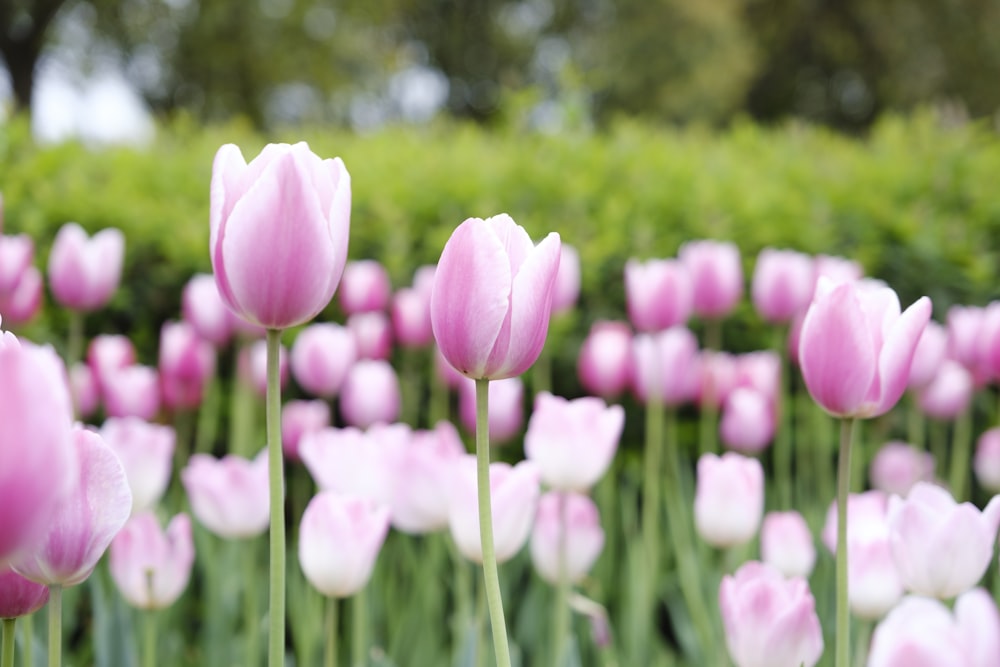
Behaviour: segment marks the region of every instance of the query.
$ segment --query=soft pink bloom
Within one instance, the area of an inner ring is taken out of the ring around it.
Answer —
[[[340,158],[321,160],[304,142],[293,145],[269,144],[248,165],[236,145],[222,145],[215,157],[212,169],[210,219],[210,257],[221,297],[237,315],[250,322],[271,329],[284,329],[312,320],[329,303],[340,281],[347,255],[351,204],[351,179]]]
[[[296,337],[291,349],[291,371],[297,383],[306,391],[318,397],[331,398],[338,394],[350,368],[357,359],[357,347],[353,333],[340,325],[333,323],[316,323],[303,328]]]
[[[433,333],[430,317],[430,304],[429,295],[425,295],[413,288],[402,288],[394,294],[391,307],[391,319],[393,336],[401,346],[409,348],[418,348],[428,346],[433,340]]]
[[[695,376],[697,384],[696,396],[698,404],[703,408],[710,406],[716,408],[721,408],[731,391],[737,387],[740,377],[740,367],[737,357],[728,352],[705,349],[700,351],[697,357],[697,370]]]
[[[929,320],[919,340],[913,358],[908,381],[908,387],[916,389],[921,388],[933,381],[946,357],[948,337],[945,328],[934,320]]]
[[[176,435],[173,427],[150,423],[137,417],[108,418],[101,427],[100,434],[109,447],[116,453],[124,468],[133,499],[132,515],[154,508],[163,495],[169,482],[176,442]]]
[[[431,532],[444,529],[448,524],[448,485],[450,481],[452,464],[467,452],[455,427],[449,422],[441,421],[431,430],[414,431],[407,444],[399,454],[398,473],[392,496],[392,526],[401,531],[414,534]]]
[[[359,359],[368,359],[387,360],[392,354],[392,329],[390,319],[386,313],[379,311],[355,313],[347,318],[346,326],[353,336]]]
[[[524,424],[524,384],[519,377],[510,377],[502,380],[490,381],[488,389],[488,431],[491,444],[498,445],[508,442],[521,432]],[[470,433],[476,433],[476,391],[475,382],[464,377],[459,389],[459,415],[462,426]]]
[[[1000,380],[1000,301],[994,301],[986,306],[983,317],[980,339],[979,352],[979,369],[982,376],[995,382]]]
[[[395,490],[398,485],[400,465],[405,450],[410,444],[411,430],[406,424],[377,424],[365,431],[352,427],[340,429],[328,428],[306,434],[300,443],[299,451],[303,462],[320,489],[337,491],[341,493],[368,498],[388,508],[392,507]]]
[[[972,373],[959,363],[946,358],[932,381],[922,388],[917,395],[918,405],[929,416],[936,419],[949,420],[955,419],[969,408],[974,390],[974,379]]]
[[[269,524],[268,469],[267,449],[260,452],[255,459],[249,460],[230,454],[219,460],[205,454],[192,455],[180,476],[188,497],[194,517],[206,528],[221,538],[242,538],[253,537],[264,532]]]
[[[526,231],[504,213],[485,220],[470,218],[457,227],[446,244],[438,264],[431,301],[432,325],[437,343],[444,357],[456,370],[471,378],[496,380],[520,375],[532,365],[540,353],[546,338],[560,254],[560,235],[551,232],[538,246],[534,246]]]
[[[719,318],[729,313],[739,301],[743,292],[743,273],[739,249],[733,243],[710,240],[688,241],[679,248],[678,257],[690,273],[693,289],[692,307],[695,314],[703,318]]]
[[[814,259],[814,266],[817,282],[821,277],[834,284],[839,284],[856,281],[862,279],[864,275],[864,271],[861,265],[856,261],[841,257],[819,254]]]
[[[778,353],[772,350],[761,350],[741,354],[735,357],[735,365],[736,375],[734,388],[741,387],[751,388],[757,390],[770,400],[775,400],[781,389],[781,368],[782,362]]]
[[[722,443],[728,448],[747,453],[759,452],[769,445],[774,436],[776,425],[776,416],[773,400],[757,390],[745,387],[738,387],[729,393],[723,406],[719,426],[719,433]]]
[[[14,569],[27,578],[48,585],[75,586],[88,578],[114,537],[126,522],[131,512],[132,498],[124,469],[116,454],[97,433],[76,426],[72,434],[80,466],[78,470],[79,482],[76,490],[59,504],[53,519],[45,525],[46,535],[37,547],[12,563]]]
[[[155,418],[160,408],[160,398],[159,378],[155,369],[147,366],[139,365],[132,365],[107,373],[102,380],[102,390],[106,415],[110,417],[125,417],[134,416],[149,421]]]
[[[103,387],[107,376],[113,372],[133,365],[136,361],[136,354],[135,349],[130,339],[123,335],[99,334],[90,341],[87,354],[87,361],[99,386]]]
[[[282,431],[282,445],[285,456],[291,460],[300,460],[299,445],[303,436],[330,426],[331,417],[329,404],[321,400],[297,400],[286,403],[283,407],[281,423]]]
[[[1000,612],[991,594],[982,588],[974,588],[958,597],[953,609],[960,636],[968,658],[968,667],[994,667],[1000,664]]]
[[[0,235],[0,296],[12,293],[22,279],[26,270],[31,266],[34,253],[34,241],[26,234],[19,234],[15,235]]]
[[[697,479],[694,506],[695,528],[703,540],[716,547],[728,547],[748,543],[757,532],[762,518],[764,503],[764,472],[759,461],[729,451],[720,457],[712,453],[701,455],[697,465]]]
[[[686,324],[692,310],[693,288],[688,269],[678,260],[653,259],[642,263],[631,258],[625,265],[624,276],[626,303],[629,320],[641,332],[653,332]]]
[[[494,541],[497,563],[507,562],[520,551],[529,536],[540,493],[538,467],[530,461],[522,461],[513,467],[505,463],[491,463],[489,472]],[[476,456],[471,454],[454,461],[449,489],[449,526],[452,537],[459,551],[464,557],[477,563],[482,563],[482,554],[478,505]]]
[[[192,325],[185,322],[165,322],[161,330],[159,353],[159,373],[162,399],[165,406],[171,409],[188,409],[197,408],[201,403],[208,383],[215,373],[216,357],[215,349],[210,342],[200,337]]]
[[[815,283],[815,274],[812,257],[796,251],[765,248],[758,255],[751,282],[751,297],[757,311],[765,321],[772,323],[787,323],[798,313],[803,311],[812,299]]]
[[[825,410],[834,416],[868,418],[884,414],[896,404],[906,388],[914,351],[931,312],[931,301],[923,296],[901,314],[897,294],[888,287],[855,282],[832,286],[821,281],[815,298],[806,315],[801,334],[799,359],[806,386],[814,400]]]
[[[341,415],[347,425],[365,428],[377,423],[392,423],[398,419],[401,408],[401,392],[398,378],[394,369],[387,361],[363,359],[355,363],[348,372],[339,400]]]
[[[343,311],[348,315],[359,313],[386,310],[391,296],[391,282],[387,271],[383,265],[372,259],[350,261],[345,265],[338,294],[338,300]]]
[[[787,577],[801,577],[808,578],[812,572],[816,559],[816,552],[813,537],[802,515],[795,511],[771,512],[765,515],[761,527],[760,542],[761,558],[763,562],[775,568]]]
[[[77,482],[79,469],[72,433],[73,411],[62,362],[50,348],[39,348],[27,342],[22,344],[11,333],[0,334],[0,472],[0,565],[38,544],[63,499],[71,493]]]
[[[947,316],[948,356],[961,364],[971,371],[975,370],[979,367],[981,336],[986,312],[984,308],[976,306],[964,306],[956,305],[948,309]]]
[[[676,406],[692,400],[698,392],[698,385],[697,340],[692,332],[685,327],[677,326],[656,333],[648,334],[637,334],[632,340],[631,386],[636,398],[643,403],[656,402],[671,406]]]
[[[892,441],[882,446],[871,461],[869,472],[869,477],[874,488],[883,491],[887,494],[905,496],[918,481],[934,481],[935,460],[932,455],[904,442]]]
[[[51,248],[48,263],[49,286],[56,301],[68,308],[81,311],[92,311],[106,305],[119,285],[123,265],[125,238],[120,230],[111,228],[102,230],[91,237],[76,223],[66,223],[58,232]]]
[[[552,313],[562,313],[568,311],[576,304],[580,291],[581,275],[580,257],[576,248],[564,242],[561,246],[561,255],[552,300]]]
[[[370,578],[375,562],[389,529],[389,511],[387,507],[377,505],[369,499],[346,495],[333,491],[325,491],[312,498],[303,515],[299,535],[299,561],[305,577],[319,592],[328,597],[349,597],[362,590]]]
[[[992,560],[1000,519],[1000,496],[994,497],[982,512],[969,502],[958,504],[946,490],[928,483],[917,483],[904,500],[897,496],[890,497],[888,519],[892,555],[906,590],[919,595],[948,599],[967,591],[979,582]]]
[[[21,576],[7,566],[0,566],[0,619],[6,619],[22,617],[33,613],[45,605],[49,598],[49,589],[47,585],[36,583]]]
[[[174,515],[165,532],[161,527],[154,513],[148,511],[133,516],[111,543],[109,568],[113,579],[121,594],[130,605],[142,609],[160,609],[172,605],[180,596],[188,585],[195,556],[191,522],[187,514]]]
[[[223,301],[214,277],[209,274],[195,274],[185,286],[182,295],[182,311],[184,320],[190,324],[200,336],[219,348],[228,343],[234,333],[236,317]]]
[[[543,392],[537,395],[524,439],[525,456],[537,464],[544,484],[554,490],[585,492],[595,485],[608,468],[617,450],[624,425],[625,411],[620,405],[609,406],[600,398],[586,397],[570,400]]]
[[[977,480],[981,486],[991,493],[1000,492],[1000,427],[995,427],[982,433],[978,440],[973,465]]]
[[[737,667],[814,667],[823,653],[823,637],[813,598],[806,581],[799,577],[787,579],[778,571],[762,563],[751,561],[741,566],[734,574],[723,577],[719,592],[719,602],[729,654]]]
[[[81,418],[87,418],[95,412],[100,402],[100,389],[96,377],[88,364],[78,362],[69,369],[69,385],[76,413]]]
[[[577,362],[577,373],[582,386],[587,392],[607,398],[615,397],[623,392],[628,386],[631,374],[632,334],[631,328],[626,323],[617,321],[597,321],[592,326],[581,347]]]
[[[31,320],[38,312],[42,306],[43,283],[40,271],[33,266],[28,266],[15,286],[11,291],[4,293],[0,292],[0,310],[7,319],[8,324],[22,324]]]
[[[252,342],[249,346],[241,349],[238,361],[241,379],[246,382],[262,397],[266,395],[267,387],[267,342],[263,339],[259,339]],[[288,353],[284,345],[279,345],[279,383],[282,390],[286,387],[289,377]]]
[[[596,504],[586,495],[552,491],[543,495],[539,501],[531,536],[530,549],[533,565],[541,578],[551,584],[556,585],[560,579],[560,571],[565,571],[566,579],[571,583],[579,582],[589,571],[603,549],[605,538]],[[559,549],[562,543],[565,547],[561,558]]]

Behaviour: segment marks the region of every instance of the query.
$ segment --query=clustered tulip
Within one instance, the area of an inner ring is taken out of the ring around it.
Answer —
[[[149,511],[134,515],[110,544],[110,572],[119,590],[128,603],[140,609],[160,609],[171,605],[178,599],[188,585],[195,556],[191,523],[187,514],[178,514],[171,519],[165,533],[154,514]]]
[[[219,460],[204,454],[194,454],[180,475],[195,518],[211,532],[223,538],[249,538],[263,533],[268,528],[269,514],[268,496],[263,491],[268,486],[268,465],[267,450],[262,450],[253,461],[230,454]]]

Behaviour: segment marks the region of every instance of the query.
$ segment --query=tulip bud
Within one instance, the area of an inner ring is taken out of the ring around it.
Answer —
[[[287,402],[282,409],[282,417],[281,421],[283,450],[286,457],[291,460],[299,460],[299,445],[302,438],[305,434],[318,431],[330,426],[330,406],[323,400],[304,401],[300,400]]]
[[[685,242],[678,251],[679,258],[690,274],[693,288],[692,308],[694,313],[703,318],[719,318],[729,313],[739,301],[743,292],[743,274],[739,250],[733,243],[706,240]]]
[[[340,397],[340,408],[342,417],[348,425],[366,428],[377,423],[393,423],[399,416],[401,405],[401,392],[398,378],[395,371],[387,361],[363,359],[355,363],[348,372]]]
[[[301,330],[295,340],[291,350],[291,371],[298,384],[312,395],[325,398],[332,398],[338,394],[350,368],[357,359],[357,347],[353,333],[338,324],[330,323],[316,323],[308,326]]]
[[[162,498],[169,482],[177,435],[172,427],[150,423],[137,417],[108,418],[101,427],[100,434],[122,463],[132,495],[133,503],[131,511],[132,516],[150,509]]]
[[[653,332],[685,325],[691,313],[693,290],[688,269],[678,260],[650,260],[644,263],[629,259],[625,266],[624,275],[626,303],[629,319],[635,328],[643,332]]]
[[[593,324],[580,349],[577,366],[578,376],[584,389],[593,394],[607,398],[612,398],[623,392],[628,385],[630,372],[632,331],[626,323],[613,321],[598,321]]]
[[[815,274],[812,257],[796,251],[765,248],[759,253],[752,278],[751,290],[752,300],[757,311],[765,321],[772,323],[787,323],[798,313],[803,311],[811,301],[815,285]]]
[[[348,262],[345,266],[338,295],[338,299],[342,309],[347,315],[386,310],[391,294],[391,285],[389,275],[385,268],[377,261],[371,259]]]
[[[728,547],[746,543],[754,537],[760,524],[764,506],[764,472],[759,461],[730,452],[719,457],[713,454],[702,455],[697,464],[697,481],[694,505],[695,526],[701,538],[715,547]]]
[[[794,511],[772,512],[765,515],[761,529],[760,543],[762,561],[775,568],[788,578],[795,577],[808,578],[812,571],[817,557],[812,535],[802,515]]]
[[[268,458],[266,448],[251,461],[232,454],[219,460],[204,454],[194,454],[180,475],[195,518],[211,532],[225,539],[254,537],[264,532],[269,524],[268,471]]]
[[[172,518],[165,533],[161,528],[155,515],[149,511],[134,515],[110,544],[110,572],[115,583],[122,595],[129,604],[140,609],[161,609],[172,605],[180,596],[188,584],[194,560],[194,548],[191,523],[187,514],[178,514]]]
[[[587,574],[602,551],[605,537],[597,506],[588,496],[575,493],[562,493],[554,491],[543,495],[539,501],[532,532],[530,549],[533,564],[539,575],[550,584],[557,585],[560,580],[560,571],[564,569],[566,578],[571,583],[579,582]]]
[[[92,238],[76,223],[68,223],[62,226],[54,239],[49,256],[48,271],[50,288],[56,301],[68,308],[79,311],[92,311],[106,305],[119,285],[123,263],[125,238],[119,229],[105,229],[95,234]]]

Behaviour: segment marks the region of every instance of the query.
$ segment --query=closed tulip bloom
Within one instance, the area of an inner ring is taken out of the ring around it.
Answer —
[[[357,359],[357,346],[352,332],[335,323],[318,323],[309,325],[300,331],[292,345],[290,362],[292,374],[299,386],[312,395],[324,398],[332,398],[338,394],[350,368]]]
[[[981,578],[992,560],[1000,519],[1000,496],[994,497],[982,512],[969,502],[958,504],[945,489],[922,482],[915,485],[904,501],[896,495],[890,498],[888,519],[892,554],[906,589],[916,594],[945,599],[954,597],[974,587]]]
[[[561,247],[561,254],[553,296],[552,307],[552,313],[562,313],[571,309],[576,303],[579,297],[581,278],[581,272],[579,252],[573,246],[563,243]]]
[[[774,568],[759,562],[747,562],[734,574],[723,577],[719,592],[719,602],[729,654],[737,667],[814,667],[824,652],[822,630],[815,609],[815,601],[805,580],[798,577],[787,579]]]
[[[162,497],[169,482],[177,435],[172,427],[151,423],[136,417],[108,418],[101,427],[100,435],[116,454],[123,465],[133,499],[132,514],[138,514],[154,507]]]
[[[377,261],[369,259],[349,262],[345,266],[338,294],[338,299],[342,309],[348,315],[359,313],[386,310],[391,296],[391,283],[387,270]]]
[[[778,396],[781,386],[781,368],[782,362],[780,356],[772,350],[761,350],[741,354],[735,357],[735,387],[744,387],[754,389],[772,401]]]
[[[980,485],[992,493],[1000,492],[1000,427],[996,427],[983,432],[978,439],[973,464],[976,477]]]
[[[351,427],[341,429],[329,428],[307,434],[300,443],[300,452],[303,462],[320,489],[337,491],[341,493],[370,499],[379,504],[391,508],[395,491],[399,483],[400,465],[411,438],[411,429],[405,424],[377,424],[365,431]]]
[[[945,361],[948,340],[945,328],[934,320],[929,320],[918,342],[911,367],[908,383],[909,388],[919,389],[929,384],[936,377],[941,366]]]
[[[631,385],[636,398],[645,404],[655,399],[665,405],[676,406],[691,401],[698,392],[698,353],[697,340],[692,332],[686,328],[678,326],[653,334],[638,334],[632,340]]]
[[[215,350],[211,343],[199,336],[193,326],[185,322],[165,322],[161,330],[159,353],[159,371],[162,401],[166,407],[173,409],[189,409],[196,408],[201,404],[207,384],[215,372],[216,358]]]
[[[182,295],[182,311],[184,320],[190,324],[201,337],[218,347],[224,346],[231,339],[235,329],[235,317],[223,301],[213,276],[208,274],[195,274],[185,286]]]
[[[620,405],[609,406],[600,398],[586,397],[570,400],[543,392],[537,395],[524,439],[525,456],[536,463],[540,471],[542,482],[553,490],[587,492],[607,470],[617,450],[624,425],[625,411]]]
[[[47,585],[37,583],[27,579],[15,572],[8,566],[0,566],[0,619],[9,619],[22,617],[33,613],[45,605],[49,598],[49,589]]]
[[[110,572],[119,591],[129,604],[140,609],[161,609],[172,605],[180,596],[188,585],[195,556],[191,522],[186,514],[175,515],[170,521],[165,532],[161,527],[154,513],[148,511],[133,516],[111,543],[110,552]]]
[[[457,227],[446,244],[436,270],[431,302],[431,318],[436,341],[445,359],[458,371],[469,378],[498,380],[519,375],[528,369],[539,356],[546,338],[560,253],[560,235],[551,232],[537,247],[533,245],[526,231],[504,213],[485,220],[470,218]]]
[[[730,394],[738,385],[740,377],[740,365],[737,357],[727,352],[705,349],[699,352],[697,357],[696,388],[696,396],[698,404],[703,408],[709,406],[721,408]]]
[[[693,289],[692,309],[695,314],[703,318],[717,318],[727,315],[736,305],[742,296],[743,290],[743,274],[739,250],[735,244],[710,240],[688,241],[682,245],[678,252],[679,259],[687,269],[691,277]]]
[[[979,365],[981,336],[986,313],[985,309],[977,306],[952,306],[947,312],[948,356],[961,364],[970,370],[975,370]]]
[[[324,596],[340,598],[352,596],[364,588],[370,578],[376,560],[389,529],[389,509],[378,505],[369,499],[351,496],[332,491],[325,491],[312,498],[303,515],[299,535],[299,561],[306,579]]]
[[[392,334],[401,346],[409,348],[420,348],[429,345],[433,340],[433,333],[430,317],[430,297],[413,288],[402,288],[395,293],[392,300],[391,311]]]
[[[739,387],[731,392],[724,403],[719,424],[719,434],[723,444],[730,449],[748,453],[760,452],[767,447],[773,439],[776,426],[776,416],[772,401],[758,390],[744,387]]]
[[[88,347],[87,361],[97,381],[99,386],[103,387],[108,374],[132,365],[136,362],[136,355],[134,346],[129,338],[123,335],[100,334],[92,339]]]
[[[456,429],[450,422],[441,421],[431,430],[414,431],[400,455],[398,468],[399,472],[392,496],[392,526],[401,531],[413,534],[427,533],[444,529],[448,526],[448,489],[452,464],[467,452]]]
[[[319,400],[306,401],[301,400],[287,402],[282,408],[282,417],[281,422],[283,451],[286,457],[291,460],[300,460],[299,447],[302,437],[306,434],[321,430],[330,426],[330,407],[325,401]]]
[[[808,578],[812,572],[816,558],[816,551],[812,535],[802,515],[795,511],[771,512],[764,517],[761,529],[760,541],[761,557],[762,561],[781,572],[786,578],[799,577]]]
[[[520,433],[524,424],[524,385],[520,378],[511,377],[489,383],[488,394],[489,399],[488,431],[491,444],[495,446],[507,443]],[[464,377],[459,389],[459,416],[462,426],[470,433],[476,433],[476,398],[475,383]]]
[[[954,606],[954,614],[963,646],[965,647],[969,667],[993,667],[1000,664],[1000,612],[992,596],[982,588],[975,588],[958,597]]]
[[[969,408],[974,390],[974,381],[972,373],[958,363],[947,358],[941,365],[934,379],[920,390],[918,394],[918,405],[929,416],[936,419],[953,420]]]
[[[392,329],[390,319],[384,312],[378,311],[351,314],[346,323],[346,327],[353,335],[359,359],[368,359],[387,360],[391,356],[392,348]]]
[[[33,266],[29,266],[25,270],[15,287],[9,292],[0,294],[0,311],[6,316],[8,324],[21,324],[26,323],[33,319],[40,309],[42,304],[43,286],[42,276],[39,270]]]
[[[935,461],[932,455],[904,442],[892,441],[882,446],[872,460],[869,471],[869,476],[872,486],[890,495],[906,496],[916,483],[922,481],[930,482],[934,480]]]
[[[654,259],[643,263],[631,259],[625,264],[624,275],[626,305],[629,319],[635,328],[643,332],[654,332],[686,324],[692,310],[693,288],[688,268],[677,260]]]
[[[16,235],[0,235],[0,295],[12,293],[21,280],[25,272],[31,264],[34,253],[34,242],[26,233]]]
[[[577,583],[585,577],[601,553],[605,540],[605,535],[600,523],[599,511],[595,503],[586,495],[553,491],[545,494],[540,498],[532,530],[530,548],[532,563],[542,579],[555,586],[560,580],[560,571],[565,567],[566,579],[571,583]],[[560,562],[560,543],[565,544],[564,561]]]
[[[875,627],[867,667],[977,667],[995,663],[979,663],[971,661],[962,633],[954,617],[947,607],[936,600],[909,595],[898,605]]]
[[[632,331],[626,323],[615,321],[598,321],[593,324],[581,347],[577,362],[577,374],[583,388],[592,394],[608,398],[616,397],[627,388],[630,378]]]
[[[995,382],[1000,380],[1000,301],[992,301],[985,309],[981,328],[979,359],[980,375]]]
[[[491,463],[490,468],[490,490],[492,501],[492,519],[497,563],[503,563],[511,559],[521,550],[528,538],[535,515],[540,493],[538,467],[530,461],[523,461],[512,467],[505,463]],[[476,563],[482,563],[482,553],[477,498],[476,455],[465,455],[453,464],[451,480],[449,487],[449,526],[452,537],[460,553],[466,558]]]
[[[759,461],[729,451],[720,457],[714,454],[704,454],[699,459],[697,467],[697,479],[694,503],[695,526],[699,535],[708,543],[717,547],[728,547],[744,544],[752,539],[760,526],[764,503],[764,472]]]
[[[75,586],[88,578],[114,537],[123,527],[131,512],[132,498],[124,468],[114,452],[97,433],[76,426],[72,435],[79,463],[77,489],[60,503],[52,520],[45,525],[46,534],[39,546],[12,563],[14,569],[27,578],[46,585]]]
[[[215,156],[211,184],[210,227],[210,250],[212,265],[221,296],[234,313],[249,322],[270,329],[285,329],[311,320],[329,303],[340,281],[346,261],[350,223],[351,179],[340,158],[321,160],[304,142],[293,145],[271,143],[247,165],[239,148],[230,144],[222,146]]]
[[[149,421],[154,419],[159,411],[161,400],[158,375],[155,369],[141,365],[133,365],[110,372],[103,378],[102,391],[106,415],[110,417],[137,417]]]
[[[85,419],[95,412],[100,402],[100,388],[96,378],[89,365],[79,362],[70,367],[68,378],[74,406],[78,417]]]
[[[759,253],[751,282],[751,297],[755,308],[764,320],[771,323],[787,323],[799,312],[803,311],[812,299],[815,283],[813,260],[810,256],[796,251],[765,248]]]
[[[884,414],[896,404],[906,388],[915,347],[930,316],[932,302],[923,296],[901,314],[897,294],[888,287],[847,282],[833,287],[821,281],[816,298],[808,310],[801,333],[799,360],[807,389],[815,401],[833,416],[870,418]]]
[[[203,526],[216,535],[223,538],[245,538],[257,536],[265,531],[269,524],[268,471],[267,452],[265,448],[252,461],[231,454],[219,460],[204,454],[194,454],[180,475],[194,516]]]
[[[398,419],[401,407],[401,392],[398,378],[395,371],[387,361],[362,359],[354,364],[348,372],[340,397],[340,411],[345,422],[351,426],[366,428],[378,423],[392,423]]]
[[[110,228],[99,231],[91,238],[77,223],[66,223],[57,233],[49,255],[48,266],[49,285],[55,300],[65,307],[79,311],[92,311],[106,305],[119,285],[123,263],[125,240],[121,230]]]

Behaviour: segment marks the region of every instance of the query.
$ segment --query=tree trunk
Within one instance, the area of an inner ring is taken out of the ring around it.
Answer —
[[[0,4],[0,53],[10,75],[14,96],[15,112],[30,110],[37,64],[45,44],[45,36],[60,8],[65,4],[67,0],[28,0],[24,4],[11,0],[3,0]]]

